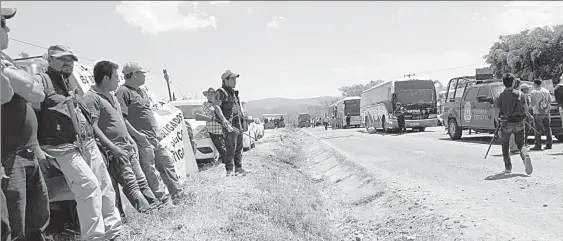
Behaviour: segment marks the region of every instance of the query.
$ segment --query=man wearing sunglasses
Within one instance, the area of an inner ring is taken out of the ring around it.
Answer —
[[[50,157],[54,157],[68,184],[75,197],[81,232],[81,240],[114,240],[119,236],[122,226],[120,214],[116,206],[116,197],[112,182],[102,155],[95,142],[91,115],[81,96],[76,93],[77,89],[70,81],[75,62],[79,60],[67,46],[55,45],[48,48],[48,62],[49,66],[47,72],[36,75],[37,81],[43,85],[46,97],[44,101],[40,103],[40,109],[37,113],[39,124],[38,138],[42,148]],[[42,162],[47,165],[51,162],[46,159]],[[69,107],[74,107],[74,111]]]
[[[37,156],[43,154],[39,147],[39,143],[37,139],[37,129],[38,125],[34,111],[28,103],[42,101],[45,97],[40,85],[36,84],[34,78],[25,71],[17,69],[9,57],[2,52],[1,64],[2,68],[1,78],[2,86],[2,93],[1,126],[2,134],[0,175],[1,181],[2,220],[1,233],[2,240],[45,240],[44,234],[49,222],[49,201],[47,187],[41,172]],[[1,19],[0,40],[1,50],[8,49],[8,34],[10,30],[5,21],[12,18],[16,15],[16,9],[8,8],[1,8]]]

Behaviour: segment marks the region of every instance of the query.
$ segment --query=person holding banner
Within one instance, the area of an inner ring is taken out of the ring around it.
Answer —
[[[73,72],[75,62],[79,60],[69,47],[58,45],[49,47],[47,55],[49,66],[47,72],[36,75],[36,79],[43,86],[46,97],[44,101],[40,103],[40,109],[37,114],[39,124],[38,135],[40,146],[49,156],[54,157],[68,184],[75,198],[81,231],[81,240],[114,240],[119,236],[122,228],[122,221],[116,205],[116,194],[102,154],[97,146],[92,128],[92,118],[88,109],[80,96],[75,94],[76,89],[72,86],[69,78]],[[46,165],[50,165],[50,158],[40,160]]]
[[[0,178],[2,191],[0,195],[2,223],[1,228],[2,241],[7,240],[35,240],[39,241],[46,240],[45,231],[49,223],[50,214],[47,187],[38,162],[38,156],[42,155],[37,138],[37,121],[33,110],[29,103],[41,101],[46,97],[39,85],[35,84],[34,77],[24,71],[17,68],[8,56],[2,53],[1,62],[1,78],[2,86],[1,119],[2,125]],[[10,8],[1,8],[1,26],[0,31],[1,43],[1,50],[8,49],[8,34],[10,30],[6,23],[10,19],[16,15],[16,9]]]
[[[163,181],[174,200],[182,199],[185,195],[175,169],[173,156],[160,142],[160,131],[153,112],[149,95],[139,87],[145,84],[146,79],[145,75],[148,71],[135,62],[129,62],[124,64],[122,71],[124,75],[125,83],[117,90],[116,95],[121,108],[122,113],[125,118],[128,131],[137,142],[141,166],[147,178],[150,187],[158,199],[165,203],[168,201],[169,197],[165,192],[165,188],[162,184]]]
[[[159,202],[149,187],[144,174],[140,166],[135,142],[128,133],[117,99],[110,93],[117,89],[119,84],[118,65],[109,61],[100,61],[95,64],[93,71],[95,83],[85,95],[85,103],[89,109],[92,116],[93,128],[94,132],[101,143],[104,150],[107,154],[109,164],[108,168],[111,176],[123,187],[124,194],[137,211],[141,213],[146,213],[152,211]]]
[[[237,90],[233,89],[236,87],[236,80],[240,75],[228,70],[221,75],[222,82],[222,86],[216,93],[216,98],[215,108],[220,109],[224,115],[220,120],[224,123],[229,122],[235,129],[226,132],[226,152],[224,160],[227,176],[233,175],[233,165],[234,167],[234,175],[245,175],[247,172],[242,167],[243,134],[248,128],[245,122],[246,119],[243,115]]]

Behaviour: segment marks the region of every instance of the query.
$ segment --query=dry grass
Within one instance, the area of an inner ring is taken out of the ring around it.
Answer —
[[[186,189],[189,196],[185,202],[174,207],[168,207],[155,214],[147,215],[136,214],[126,225],[122,235],[125,240],[241,240],[266,240],[270,241],[301,240],[334,240],[323,198],[315,186],[314,182],[298,169],[303,162],[302,144],[291,135],[292,130],[274,129],[257,144],[257,148],[243,155],[244,166],[252,172],[244,177],[225,177],[223,165],[195,174],[186,181]]]

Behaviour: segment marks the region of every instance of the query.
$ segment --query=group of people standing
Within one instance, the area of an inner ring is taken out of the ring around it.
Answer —
[[[525,166],[525,172],[530,175],[533,171],[533,168],[526,144],[526,140],[529,133],[533,132],[535,137],[535,145],[530,150],[542,150],[542,135],[546,135],[546,140],[545,149],[552,149],[552,136],[550,126],[550,112],[552,100],[551,94],[546,88],[542,87],[542,81],[538,79],[533,81],[533,90],[528,85],[524,84],[512,74],[508,73],[503,75],[502,79],[505,89],[499,96],[495,103],[495,107],[499,108],[499,125],[502,147],[502,151],[505,168],[504,173],[512,173],[512,164],[510,154],[520,154]]]
[[[208,101],[203,103],[203,111],[206,117],[206,127],[213,142],[219,154],[219,158],[225,165],[227,176],[233,176],[244,175],[247,173],[242,167],[243,135],[248,129],[248,116],[242,107],[239,96],[239,91],[235,90],[237,79],[240,75],[227,70],[221,75],[222,83],[222,87],[216,90],[211,87],[202,93],[206,96]]]
[[[119,87],[118,65],[110,61],[98,61],[93,68],[95,85],[83,95],[70,80],[77,57],[67,46],[53,45],[47,51],[48,71],[33,76],[23,70],[17,68],[11,58],[2,52],[2,111],[1,176],[2,240],[46,240],[45,232],[50,222],[49,198],[46,183],[41,171],[54,165],[62,172],[75,198],[81,232],[81,240],[118,240],[122,227],[122,218],[116,202],[119,194],[118,183],[122,186],[125,195],[138,212],[147,213],[185,198],[185,194],[175,170],[172,154],[160,144],[160,131],[156,121],[149,96],[139,87],[144,84],[148,70],[133,62],[125,63],[122,68],[126,83]],[[15,17],[16,9],[1,8],[1,50],[7,49],[9,28],[6,21]]]

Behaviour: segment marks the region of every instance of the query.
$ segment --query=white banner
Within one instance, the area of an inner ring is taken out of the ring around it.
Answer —
[[[172,153],[177,173],[179,175],[183,182],[188,173],[193,173],[198,172],[198,168],[189,138],[188,133],[186,129],[182,112],[178,109],[169,104],[163,104],[156,111],[157,115],[155,115],[158,124],[160,128],[160,135],[161,139],[160,143],[169,151]]]

